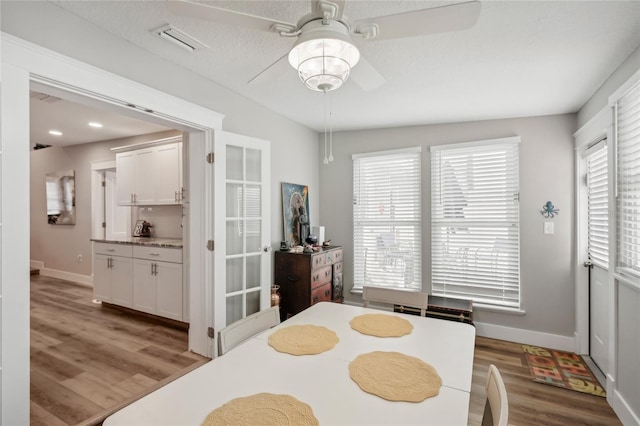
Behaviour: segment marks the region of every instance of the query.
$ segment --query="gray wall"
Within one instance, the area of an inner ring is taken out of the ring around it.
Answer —
[[[429,146],[521,135],[520,156],[521,278],[522,308],[527,313],[521,316],[483,311],[474,312],[474,319],[481,322],[572,337],[575,329],[575,305],[573,259],[574,172],[573,139],[572,135],[575,130],[575,114],[563,115],[383,129],[362,131],[338,132],[333,134],[335,162],[320,166],[321,191],[320,196],[320,213],[327,237],[345,248],[345,288],[347,301],[361,302],[360,294],[349,294],[353,279],[352,204],[352,154],[416,146],[422,146],[423,242],[422,247],[423,290],[429,291],[431,270],[430,231],[430,159]],[[539,212],[544,204],[549,199],[561,210],[555,219],[555,235],[543,235],[543,218]],[[325,146],[321,136],[320,151]]]
[[[31,152],[30,187],[30,222],[31,226],[30,241],[30,260],[43,261],[46,268],[88,276],[92,274],[91,247],[91,162],[98,161],[115,160],[115,153],[109,150],[113,147],[122,146],[179,135],[177,131],[171,131],[71,146],[60,148],[52,147]],[[51,225],[47,223],[45,185],[45,174],[68,169],[75,170],[76,204],[76,225]],[[84,257],[81,263],[76,260],[79,253]]]
[[[49,2],[32,1],[26,2],[2,1],[1,29],[5,32],[87,63],[224,114],[223,129],[230,132],[265,139],[271,141],[272,203],[271,231],[274,248],[283,237],[281,182],[288,182],[309,185],[310,217],[313,224],[318,223],[319,167],[317,145],[317,133],[278,114],[208,79],[162,59],[81,19]]]

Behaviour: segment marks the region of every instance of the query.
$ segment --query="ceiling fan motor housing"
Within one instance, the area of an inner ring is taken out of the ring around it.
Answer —
[[[319,91],[329,91],[337,89],[348,79],[351,68],[356,65],[360,57],[360,53],[351,40],[347,27],[341,22],[334,20],[330,20],[324,25],[322,19],[316,19],[307,23],[302,27],[300,36],[288,55],[289,63],[298,70],[299,77],[308,88]]]

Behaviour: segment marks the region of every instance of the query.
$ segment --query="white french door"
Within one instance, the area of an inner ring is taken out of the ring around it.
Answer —
[[[214,166],[215,237],[214,272],[216,283],[214,291],[214,330],[218,331],[227,325],[270,306],[271,252],[270,217],[270,142],[225,132],[216,132],[214,144],[215,159]]]
[[[586,170],[587,202],[587,246],[588,260],[584,265],[590,268],[589,274],[589,355],[601,371],[606,374],[609,368],[609,298],[608,279],[609,257],[609,208],[608,203],[609,197],[607,144],[605,139],[586,149],[584,158]]]

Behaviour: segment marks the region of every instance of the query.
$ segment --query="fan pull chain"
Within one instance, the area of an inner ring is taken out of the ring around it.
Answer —
[[[328,161],[330,162],[334,161],[334,158],[332,152],[332,145],[333,147],[332,138],[332,109],[331,96],[329,93],[329,146],[329,156]]]
[[[328,165],[329,161],[327,157],[327,99],[328,93],[326,89],[324,91],[324,96],[325,100],[324,105],[324,150],[325,154],[323,162],[323,163]]]

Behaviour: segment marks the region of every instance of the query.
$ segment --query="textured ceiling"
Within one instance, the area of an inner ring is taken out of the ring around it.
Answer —
[[[478,23],[470,30],[395,40],[375,41],[355,40],[363,56],[387,81],[374,91],[365,91],[351,81],[332,93],[334,130],[357,129],[576,112],[616,68],[640,43],[640,1],[483,1]],[[96,25],[145,49],[219,83],[293,120],[320,131],[324,128],[324,95],[305,88],[299,80],[295,70],[287,66],[275,79],[263,84],[246,84],[250,79],[288,52],[294,40],[270,33],[172,15],[165,1],[53,1],[58,5]],[[294,23],[311,10],[309,1],[212,1],[213,5]],[[352,20],[456,3],[427,1],[352,1],[346,1],[345,15]],[[149,31],[169,23],[207,44],[210,48],[190,53],[171,44]]]

